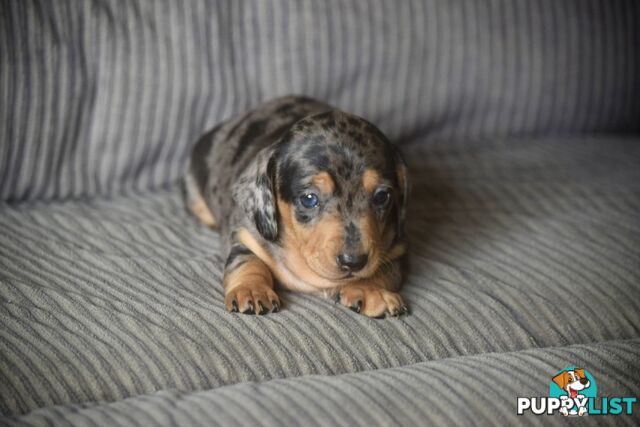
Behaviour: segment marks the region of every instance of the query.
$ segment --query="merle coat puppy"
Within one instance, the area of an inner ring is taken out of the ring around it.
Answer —
[[[334,296],[345,306],[372,318],[407,313],[407,308],[398,292],[401,284],[399,261],[405,251],[403,229],[409,186],[407,168],[398,151],[376,127],[362,118],[341,111],[309,98],[289,96],[266,103],[240,117],[224,122],[203,136],[194,147],[185,181],[188,207],[203,223],[219,229],[224,239],[227,256],[224,274],[225,306],[231,312],[264,314],[278,311],[282,303],[273,287],[302,292],[315,292]]]

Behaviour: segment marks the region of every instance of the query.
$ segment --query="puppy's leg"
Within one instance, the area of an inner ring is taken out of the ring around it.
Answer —
[[[210,227],[215,228],[217,224],[210,210],[207,206],[202,197],[200,197],[191,202],[190,202],[188,206],[192,213],[204,224]]]
[[[279,311],[280,305],[279,297],[273,290],[273,280],[271,272],[266,264],[241,243],[234,243],[231,249],[226,263],[223,282],[225,291],[225,305],[228,311],[249,314],[263,314]]]
[[[191,173],[187,173],[185,177],[185,189],[188,209],[204,224],[214,228],[218,225],[217,224],[214,217],[206,203]]]
[[[401,277],[400,268],[398,262],[394,261],[383,265],[373,277],[345,285],[339,291],[337,296],[340,303],[357,312],[370,317],[382,317],[386,315],[397,316],[408,313],[408,309],[403,301],[401,296],[396,292],[399,288]]]

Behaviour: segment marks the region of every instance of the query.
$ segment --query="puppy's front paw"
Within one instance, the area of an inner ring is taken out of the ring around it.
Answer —
[[[239,312],[245,314],[256,314],[261,315],[273,312],[278,312],[281,306],[279,298],[277,294],[266,284],[258,283],[247,285],[238,285],[226,293],[225,298],[225,305],[227,310],[231,312]]]
[[[408,309],[401,297],[398,293],[385,290],[381,288],[367,286],[347,285],[341,289],[337,296],[340,303],[352,310],[370,317],[374,317],[378,318],[386,315],[397,316],[408,313]]]

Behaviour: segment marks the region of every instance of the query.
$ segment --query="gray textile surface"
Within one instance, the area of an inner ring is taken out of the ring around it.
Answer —
[[[190,146],[204,130],[265,100],[290,93],[303,93],[359,114],[380,126],[395,141],[419,139],[463,140],[470,138],[547,135],[551,133],[640,131],[640,99],[640,3],[634,0],[462,1],[458,0],[256,1],[232,0],[210,1],[0,0],[0,199],[16,201],[70,197],[160,188],[180,178]]]
[[[629,395],[637,392],[640,379],[637,361],[640,356],[640,339],[631,340],[584,345],[469,356],[422,363],[404,367],[385,369],[331,377],[313,376],[260,383],[245,383],[197,393],[185,393],[169,390],[108,404],[92,404],[37,410],[26,416],[5,421],[9,425],[47,426],[53,423],[78,426],[109,425],[179,425],[200,426],[223,425],[361,426],[396,425],[519,425],[525,420],[515,413],[515,396],[541,396],[548,389],[550,378],[558,366],[591,366],[601,395]],[[560,416],[536,418],[526,414],[526,421],[547,425],[638,425],[638,414],[633,417],[616,418],[592,416],[570,421]]]
[[[603,394],[640,394],[640,2],[633,0],[405,0],[298,1],[202,0],[0,0],[0,413],[0,424],[129,424],[216,423],[289,424],[310,423],[377,424],[561,422],[563,418],[515,418],[515,398],[519,393],[545,394],[550,374],[570,363],[581,363],[597,377]],[[178,186],[192,143],[210,127],[267,99],[291,93],[309,95],[370,119],[402,146],[412,167],[414,186],[409,219],[411,269],[402,292],[413,312],[404,319],[367,319],[317,296],[286,294],[284,312],[262,318],[229,314],[222,307],[220,238],[186,213]],[[591,418],[583,422],[637,422],[637,418]]]
[[[329,375],[395,367],[458,356],[639,338],[640,315],[640,138],[602,137],[417,144],[406,148],[415,184],[408,229],[411,240],[411,271],[402,292],[413,310],[409,317],[383,320],[367,319],[317,296],[285,295],[285,311],[264,317],[225,313],[219,277],[222,261],[216,233],[196,224],[185,212],[178,189],[113,198],[60,203],[36,202],[3,206],[0,218],[3,237],[0,249],[1,286],[0,399],[2,413],[17,415],[45,406],[93,401],[111,401],[165,389],[204,390],[245,381],[261,381],[312,374]],[[640,393],[637,376],[624,386]],[[544,375],[562,367],[550,363]]]

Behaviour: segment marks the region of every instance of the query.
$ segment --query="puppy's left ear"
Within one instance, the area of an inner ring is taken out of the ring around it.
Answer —
[[[402,237],[404,233],[404,226],[408,201],[410,190],[410,183],[407,165],[398,148],[394,146],[394,158],[396,175],[399,189],[398,202],[397,225],[397,237]]]
[[[268,148],[261,151],[242,174],[232,188],[232,196],[235,202],[242,207],[262,237],[269,241],[275,241],[278,236],[278,217],[275,190],[275,179],[276,167],[272,149]]]

